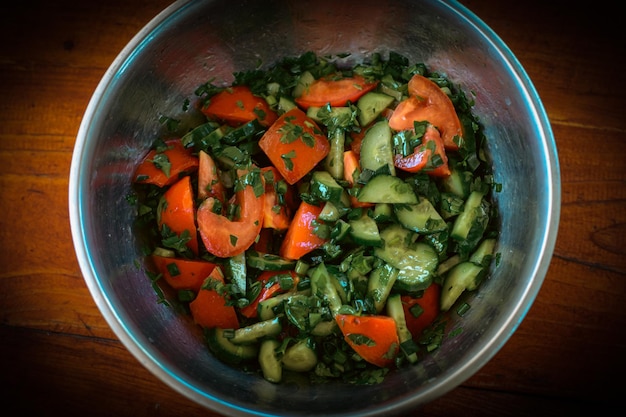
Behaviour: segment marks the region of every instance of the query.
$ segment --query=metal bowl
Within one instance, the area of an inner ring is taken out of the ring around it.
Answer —
[[[312,2],[280,0],[177,1],[157,16],[133,38],[111,65],[93,95],[80,126],[71,166],[69,196],[71,225],[77,257],[88,288],[109,325],[132,354],[157,377],[188,398],[224,415],[360,415],[395,414],[416,408],[455,388],[484,366],[509,339],[527,313],[544,280],[555,243],[560,210],[560,178],[556,148],[547,115],[529,78],[511,51],[495,33],[465,7],[451,0],[406,0],[342,2],[322,0]],[[134,209],[127,201],[135,167],[162,130],[160,115],[184,117],[181,103],[194,96],[195,87],[212,79],[225,84],[232,82],[232,73],[274,63],[283,56],[295,56],[310,50],[322,55],[349,52],[348,65],[374,52],[396,51],[447,76],[468,94],[476,94],[474,111],[483,123],[497,180],[504,188],[496,197],[501,214],[500,263],[477,291],[467,295],[472,307],[462,318],[452,312],[442,347],[416,366],[392,372],[381,385],[361,386],[340,384],[310,385],[297,381],[278,385],[233,369],[214,358],[203,343],[198,327],[175,309],[159,304],[142,267],[146,267],[133,229]]]

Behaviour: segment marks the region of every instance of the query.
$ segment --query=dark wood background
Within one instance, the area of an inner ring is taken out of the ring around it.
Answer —
[[[74,255],[68,217],[68,177],[73,146],[83,112],[101,76],[131,37],[170,2],[166,0],[114,0],[99,2],[72,0],[5,2],[0,8],[0,376],[3,415],[136,416],[214,416],[156,379],[121,344],[101,316],[86,287]],[[451,392],[414,413],[421,416],[445,416],[598,415],[621,402],[626,372],[626,241],[626,163],[626,86],[623,60],[626,51],[620,14],[608,1],[575,6],[565,1],[531,1],[465,0],[465,4],[499,34],[517,56],[535,84],[550,117],[560,157],[562,180],[562,206],[560,230],[552,262],[539,296],[514,336],[482,370]]]

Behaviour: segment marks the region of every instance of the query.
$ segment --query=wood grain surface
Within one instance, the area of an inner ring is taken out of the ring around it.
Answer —
[[[3,3],[0,7],[0,291],[0,378],[3,415],[130,416],[215,416],[153,377],[122,345],[101,316],[84,283],[73,249],[68,216],[68,178],[73,147],[82,115],[95,88],[108,66],[133,35],[170,2],[165,0],[112,0],[105,2],[54,0]],[[552,262],[540,293],[518,330],[487,365],[456,389],[415,412],[415,416],[470,416],[601,415],[622,402],[626,369],[626,112],[624,62],[626,46],[618,10],[610,2],[573,6],[571,2],[467,0],[462,3],[486,22],[509,46],[529,74],[547,110],[557,143],[562,177],[562,205],[560,229]]]

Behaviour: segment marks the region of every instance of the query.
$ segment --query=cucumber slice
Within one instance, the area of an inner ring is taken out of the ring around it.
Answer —
[[[336,222],[341,217],[342,213],[334,204],[329,201],[327,201],[324,205],[318,217],[321,220],[325,222]]]
[[[470,187],[473,180],[473,174],[469,171],[461,170],[451,160],[449,164],[450,171],[450,175],[442,179],[442,186],[444,191],[466,200],[470,193]]]
[[[385,120],[376,123],[371,127],[366,132],[361,145],[360,158],[360,165],[362,170],[370,170],[375,172],[383,167],[387,166],[391,175],[395,175],[395,171],[391,129],[390,128],[388,122]]]
[[[384,308],[390,293],[399,273],[399,270],[388,264],[383,264],[376,268],[369,274],[367,296],[372,299],[377,313],[381,313]]]
[[[300,76],[294,88],[292,93],[293,97],[300,97],[309,87],[315,80],[315,79],[311,72],[305,70]]]
[[[307,372],[314,368],[317,364],[317,354],[311,347],[312,342],[307,339],[302,339],[292,346],[288,347],[282,358],[282,363],[285,369],[298,372]]]
[[[276,349],[280,347],[280,342],[274,339],[267,339],[262,341],[260,346],[258,359],[264,378],[271,382],[277,383],[281,381],[282,377],[282,363],[276,353]]]
[[[327,113],[329,118],[344,120],[349,120],[352,116],[353,110],[349,107],[330,107],[330,114]],[[324,120],[320,115],[320,110],[327,111],[327,108],[325,107],[310,106],[307,110],[306,114],[310,118],[316,122],[323,124]]]
[[[380,115],[382,111],[393,103],[394,98],[386,94],[375,92],[368,92],[359,99],[357,103],[358,115],[359,122],[361,126],[367,126],[372,122]]]
[[[441,311],[448,311],[464,291],[471,291],[477,288],[484,275],[485,270],[484,268],[469,261],[465,261],[458,264],[449,272],[444,280],[441,292]]]
[[[446,229],[447,225],[445,221],[427,198],[419,196],[417,204],[399,205],[394,205],[394,211],[400,224],[406,228],[421,234],[432,234]]]
[[[272,254],[267,254],[252,250],[248,250],[246,253],[246,262],[248,266],[265,271],[277,271],[290,270],[294,268],[296,264],[296,260],[291,260]]]
[[[256,342],[265,337],[278,335],[282,330],[282,325],[278,317],[276,317],[271,319],[254,323],[248,326],[236,329],[232,338],[230,338],[230,342],[234,344],[248,344]]]
[[[350,226],[349,232],[354,241],[360,245],[371,246],[382,246],[382,241],[379,232],[378,226],[375,220],[370,217],[366,214],[363,214],[360,218],[348,221]]]
[[[372,218],[379,223],[390,222],[393,218],[393,205],[386,203],[379,203],[375,205],[372,215]]]
[[[343,179],[344,175],[344,164],[343,157],[345,141],[345,131],[342,129],[337,129],[329,136],[330,149],[324,163],[327,171],[336,179]]]
[[[474,263],[481,266],[486,267],[490,264],[495,250],[496,242],[496,238],[488,238],[482,241],[474,253],[471,255],[469,260]]]
[[[309,190],[310,194],[325,202],[331,202],[336,208],[345,208],[350,207],[350,202],[346,191],[332,176],[328,171],[315,171],[312,175],[310,182],[310,186]]]
[[[258,357],[258,346],[254,344],[246,345],[241,345],[235,344],[225,337],[224,336],[224,329],[216,328],[209,329],[206,329],[204,333],[207,344],[209,348],[215,355],[219,359],[231,364],[240,364],[254,359]]]
[[[370,179],[359,191],[357,198],[359,202],[379,203],[402,204],[415,204],[419,201],[410,184],[399,178],[391,175],[377,175]]]
[[[455,220],[451,233],[451,237],[457,241],[461,241],[467,239],[474,222],[480,214],[479,209],[481,205],[484,194],[478,191],[472,191],[465,202],[463,210]]]
[[[399,273],[396,281],[393,287],[400,290],[413,292],[426,289],[431,283],[439,261],[437,253],[429,244],[414,241],[418,235],[398,224],[394,224],[379,232],[383,241],[383,246],[374,250],[374,255],[398,269]]]
[[[281,114],[283,114],[291,110],[296,107],[297,107],[296,103],[289,99],[283,96],[282,95],[279,99],[278,104],[278,109]]]
[[[236,287],[241,294],[245,294],[247,289],[247,281],[246,254],[242,253],[228,258],[226,265],[226,269],[229,279]]]
[[[403,308],[400,294],[396,293],[387,298],[386,308],[386,312],[389,317],[393,318],[396,324],[396,327],[401,349],[405,354],[410,363],[415,363],[418,359],[416,351],[417,347],[413,341],[413,336],[409,330],[406,321],[405,313]]]

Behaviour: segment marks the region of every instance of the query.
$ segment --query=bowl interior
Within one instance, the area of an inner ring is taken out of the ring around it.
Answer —
[[[509,49],[488,27],[461,5],[446,1],[390,1],[381,6],[380,1],[341,2],[322,0],[314,1],[178,1],[163,12],[141,31],[118,56],[96,90],[79,131],[70,178],[70,214],[77,255],[88,286],[101,311],[123,344],[152,372],[176,390],[199,403],[224,414],[336,415],[394,413],[428,402],[457,386],[483,366],[511,336],[531,305],[541,285],[552,254],[559,216],[560,184],[557,155],[547,116],[529,79]],[[321,55],[351,52],[345,60],[347,66],[374,52],[395,51],[444,74],[475,99],[474,112],[479,115],[489,139],[496,179],[503,187],[496,197],[501,214],[500,263],[477,292],[466,295],[471,308],[462,319],[451,312],[443,346],[419,365],[390,374],[381,386],[326,385],[312,387],[297,379],[279,386],[237,371],[215,359],[204,346],[199,329],[176,309],[159,304],[146,274],[139,243],[133,229],[134,209],[128,202],[134,168],[163,129],[159,116],[179,117],[187,127],[198,116],[182,110],[185,99],[193,100],[195,88],[208,81],[230,84],[233,72],[270,64],[285,56],[296,56],[311,49]]]

